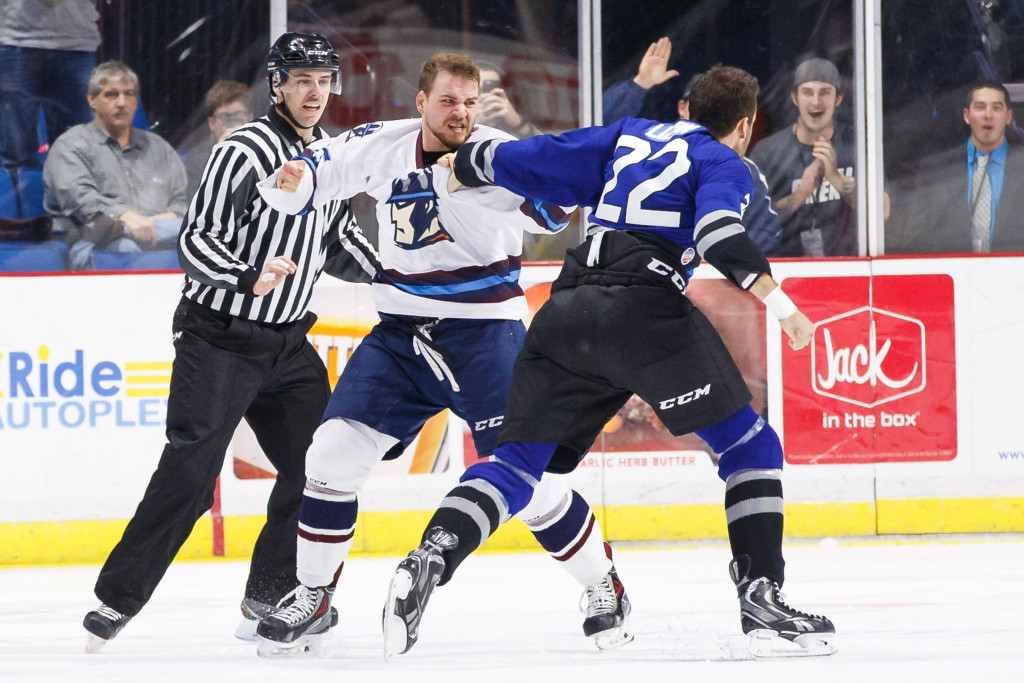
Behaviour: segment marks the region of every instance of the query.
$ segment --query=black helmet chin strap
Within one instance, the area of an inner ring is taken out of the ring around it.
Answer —
[[[279,103],[275,103],[275,108],[277,108],[280,114],[296,127],[305,130],[311,129],[315,127],[316,123],[306,126],[298,123],[291,114],[287,107],[285,105],[283,101]]]

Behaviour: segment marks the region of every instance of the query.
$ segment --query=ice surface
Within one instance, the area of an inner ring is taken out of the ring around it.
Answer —
[[[1024,662],[1024,536],[1000,536],[788,543],[786,595],[794,608],[827,615],[836,623],[839,652],[832,657],[758,661],[750,659],[739,624],[735,593],[727,574],[728,548],[722,543],[652,548],[616,546],[616,564],[633,604],[634,643],[602,653],[582,633],[578,606],[581,589],[557,564],[541,553],[475,555],[464,563],[452,583],[437,590],[422,623],[419,643],[408,654],[384,661],[380,618],[388,581],[399,557],[355,557],[348,560],[335,601],[342,618],[317,659],[258,659],[254,645],[232,638],[248,565],[242,562],[175,563],[145,609],[100,654],[84,655],[83,615],[98,604],[91,592],[99,567],[0,568],[0,681],[129,681],[318,683],[322,681],[524,682],[621,683],[727,681],[750,683],[953,681],[1017,680]]]

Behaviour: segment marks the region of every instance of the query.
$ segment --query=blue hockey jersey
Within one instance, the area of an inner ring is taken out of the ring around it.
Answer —
[[[693,249],[741,287],[748,288],[760,273],[770,272],[767,262],[747,236],[740,219],[754,192],[749,170],[735,152],[712,138],[704,127],[689,121],[666,123],[626,117],[609,126],[585,128],[554,136],[539,136],[520,141],[483,144],[460,151],[456,161],[456,176],[468,186],[498,185],[516,193],[560,204],[577,204],[595,208],[589,220],[592,225],[610,229],[642,230],[654,233],[685,250]]]

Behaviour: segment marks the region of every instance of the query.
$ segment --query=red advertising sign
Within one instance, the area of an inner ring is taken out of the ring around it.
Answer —
[[[784,441],[787,462],[805,464],[833,463],[838,464],[952,460],[956,455],[957,432],[953,279],[947,275],[876,276],[872,277],[786,278],[785,290],[816,325],[812,344],[796,353],[783,344],[782,362]]]

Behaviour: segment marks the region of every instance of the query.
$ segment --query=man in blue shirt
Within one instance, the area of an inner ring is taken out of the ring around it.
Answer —
[[[976,253],[1024,251],[1024,153],[1008,140],[1007,129],[1012,122],[1009,93],[998,81],[983,80],[970,85],[962,115],[971,132],[966,144],[922,160],[909,196],[906,223],[887,232],[886,249],[887,253]]]

